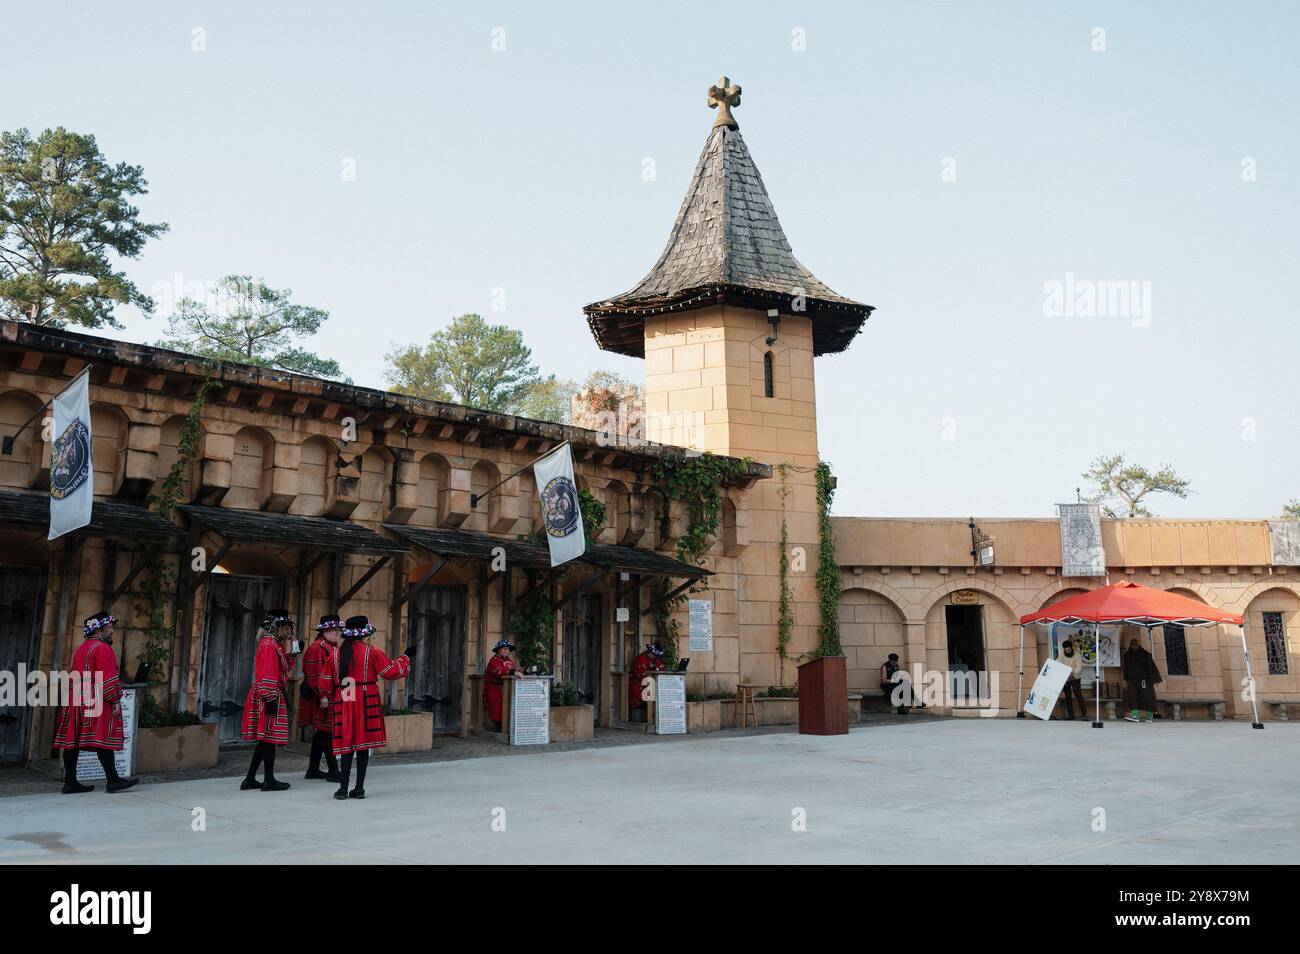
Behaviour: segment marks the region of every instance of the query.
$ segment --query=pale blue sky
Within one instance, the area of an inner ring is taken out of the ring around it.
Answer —
[[[713,117],[704,92],[722,71],[745,88],[737,118],[798,257],[834,289],[879,309],[850,350],[817,362],[821,452],[840,476],[838,514],[1050,516],[1096,454],[1123,450],[1144,463],[1174,462],[1199,493],[1157,507],[1166,516],[1265,517],[1300,492],[1294,313],[1298,299],[1300,10],[1295,3],[932,3],[898,2],[726,4],[164,3],[3,3],[6,94],[0,128],[63,126],[95,134],[109,159],[143,164],[152,187],[141,208],[173,228],[126,269],[140,287],[250,272],[333,314],[314,346],[339,360],[357,383],[378,386],[389,344],[417,341],[466,310],[522,328],[543,370],[574,378],[603,366],[640,379],[642,363],[596,350],[580,306],[631,287],[658,257]],[[1151,320],[1045,316],[1043,286],[1070,273],[1081,279],[1151,282]],[[124,313],[128,340],[154,340],[165,323]],[[1258,181],[1242,182],[1243,157],[1255,159]],[[356,159],[357,181],[341,181],[343,159]],[[940,178],[944,157],[956,159],[956,182]],[[1095,27],[1105,28],[1106,52],[1091,50]],[[192,51],[194,28],[206,30],[206,52]],[[642,181],[643,158],[655,159],[656,181]],[[495,27],[505,28],[505,52],[491,50]],[[505,312],[491,310],[496,287],[505,289]],[[791,49],[796,27],[806,35],[806,51]]]

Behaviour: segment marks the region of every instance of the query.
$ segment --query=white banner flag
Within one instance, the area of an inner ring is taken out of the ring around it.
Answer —
[[[1061,576],[1066,577],[1089,577],[1107,575],[1102,535],[1100,506],[1094,504],[1078,503],[1063,503],[1058,505],[1062,551],[1062,563]]]
[[[50,522],[48,539],[53,539],[87,525],[91,519],[93,499],[93,447],[89,401],[89,373],[84,373],[53,400],[53,437],[50,474]]]
[[[552,565],[557,566],[581,556],[585,551],[585,536],[576,484],[574,480],[570,446],[567,442],[534,463],[534,473]]]

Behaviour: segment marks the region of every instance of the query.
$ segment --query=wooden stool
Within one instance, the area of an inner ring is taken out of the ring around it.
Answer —
[[[733,728],[739,722],[741,727],[746,727],[752,717],[754,727],[758,726],[754,696],[757,686],[748,684],[737,684],[735,706],[733,713]]]

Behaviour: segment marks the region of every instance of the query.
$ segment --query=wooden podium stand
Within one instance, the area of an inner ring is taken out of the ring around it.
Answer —
[[[848,702],[846,656],[816,658],[798,667],[799,734],[835,735],[848,733]]]

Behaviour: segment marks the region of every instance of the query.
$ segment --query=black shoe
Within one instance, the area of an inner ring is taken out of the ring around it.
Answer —
[[[262,783],[255,778],[246,778],[240,785],[240,791],[259,790],[262,788]]]
[[[127,790],[136,785],[140,779],[132,777],[130,778],[120,778],[110,781],[106,785],[106,791],[109,793],[115,793]]]
[[[346,788],[340,788],[333,793],[333,798],[340,800],[347,800],[349,796]]]
[[[304,778],[310,780],[327,779],[327,775],[319,769],[310,769],[305,773]]]
[[[94,785],[88,785],[73,781],[74,782],[65,782],[62,788],[62,794],[76,794],[94,791]]]
[[[342,782],[342,775],[336,770],[327,773],[323,776],[325,780],[335,783],[339,783]]]
[[[291,787],[290,783],[283,781],[271,779],[262,784],[261,789],[264,792],[282,791],[287,790]]]
[[[364,788],[357,787],[353,789],[348,795],[349,798],[356,799],[363,799],[366,797]]]

